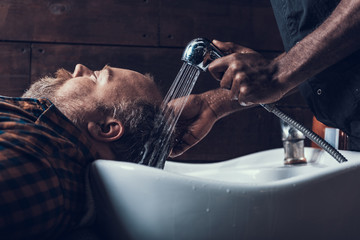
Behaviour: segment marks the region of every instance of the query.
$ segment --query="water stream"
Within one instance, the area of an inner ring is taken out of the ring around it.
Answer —
[[[145,145],[145,149],[142,153],[142,160],[138,163],[159,168],[163,168],[166,160],[171,150],[171,139],[177,122],[182,112],[190,94],[197,80],[200,73],[200,70],[193,66],[185,62],[184,62],[172,85],[169,89],[161,105],[161,110],[162,114],[157,116],[156,122],[150,138]],[[176,98],[181,98],[177,103],[176,108],[169,108],[168,103]]]

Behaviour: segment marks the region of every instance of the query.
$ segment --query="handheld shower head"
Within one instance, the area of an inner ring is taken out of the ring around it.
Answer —
[[[182,56],[182,60],[191,65],[203,71],[207,70],[209,64],[214,60],[223,56],[223,55],[219,49],[215,46],[208,40],[204,38],[196,38],[191,41],[186,47],[184,51]]]

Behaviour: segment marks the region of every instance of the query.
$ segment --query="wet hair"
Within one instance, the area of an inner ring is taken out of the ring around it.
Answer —
[[[160,132],[154,133],[154,129],[156,129],[157,122],[156,122],[161,113],[160,109],[158,106],[145,101],[139,101],[127,102],[127,103],[119,105],[113,107],[113,117],[121,121],[125,130],[121,138],[116,141],[110,143],[110,147],[117,159],[123,161],[138,163],[147,161],[142,158],[145,150],[145,145],[154,135],[161,134]]]

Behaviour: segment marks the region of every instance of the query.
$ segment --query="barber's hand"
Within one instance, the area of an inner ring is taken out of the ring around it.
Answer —
[[[195,145],[206,136],[211,129],[213,125],[216,121],[217,117],[213,110],[210,107],[207,101],[199,95],[190,95],[177,124],[178,137],[175,141],[175,145],[172,150],[170,157],[176,157],[182,154],[190,148]],[[168,105],[168,107],[173,108],[176,112],[177,107],[181,101],[181,98],[172,100]]]
[[[251,105],[257,103],[269,103],[277,101],[283,96],[282,88],[274,76],[277,70],[272,61],[266,59],[260,54],[251,49],[228,42],[222,42],[214,40],[213,42],[221,51],[227,55],[221,58],[215,60],[210,64],[208,69],[214,78],[221,81],[220,86],[223,88],[231,89],[233,99],[238,99],[239,103],[244,106]]]

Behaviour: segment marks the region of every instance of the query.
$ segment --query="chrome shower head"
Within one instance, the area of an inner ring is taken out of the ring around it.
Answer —
[[[197,38],[193,40],[186,46],[182,56],[182,60],[195,67],[203,71],[207,70],[209,64],[214,60],[223,56],[223,55],[219,49],[208,40],[204,38]]]

